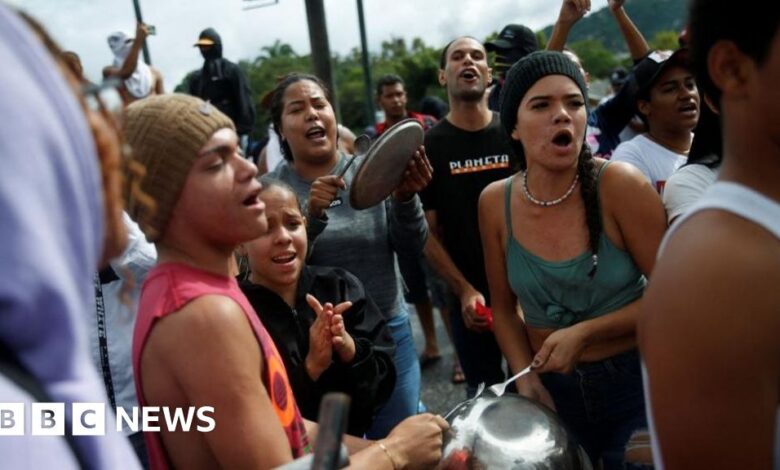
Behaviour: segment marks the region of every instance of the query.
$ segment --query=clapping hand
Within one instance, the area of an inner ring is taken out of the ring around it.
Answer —
[[[318,376],[329,367],[332,360],[333,350],[337,353],[343,362],[351,362],[355,355],[356,349],[353,338],[347,332],[344,324],[343,313],[351,307],[352,303],[348,301],[340,303],[334,306],[330,303],[321,304],[314,296],[307,294],[306,298],[308,303],[315,313],[316,318],[309,331],[310,337],[309,353],[306,360],[307,368],[311,377],[315,380],[314,375]]]

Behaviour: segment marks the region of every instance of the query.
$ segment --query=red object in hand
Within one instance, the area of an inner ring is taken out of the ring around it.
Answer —
[[[494,330],[493,329],[493,319],[492,308],[488,307],[484,305],[479,302],[475,302],[475,311],[478,316],[485,317],[487,322],[487,326],[490,331]]]

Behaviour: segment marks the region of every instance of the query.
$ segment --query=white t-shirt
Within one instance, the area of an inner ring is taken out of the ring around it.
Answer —
[[[616,148],[610,160],[627,162],[639,169],[648,179],[661,195],[667,180],[679,167],[686,163],[687,156],[669,150],[650,139],[644,134],[640,134],[632,139],[622,143]]]
[[[281,144],[277,133],[273,128],[273,124],[269,124],[268,129],[268,135],[269,139],[266,145],[266,160],[267,172],[269,173],[275,170],[279,163],[280,163],[284,160],[281,148]]]
[[[701,164],[691,164],[680,167],[667,181],[663,193],[663,202],[666,209],[669,224],[676,218],[689,210],[692,205],[700,198],[707,188],[713,184],[717,177],[718,171]]]

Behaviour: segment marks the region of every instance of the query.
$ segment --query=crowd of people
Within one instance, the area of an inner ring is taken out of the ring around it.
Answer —
[[[464,399],[531,366],[509,389],[555,411],[596,468],[780,468],[780,243],[780,91],[780,7],[769,3],[761,12],[724,0],[693,0],[676,51],[651,50],[619,0],[607,2],[635,65],[611,74],[613,95],[592,106],[588,75],[576,54],[565,47],[569,31],[590,9],[590,0],[564,0],[545,51],[529,27],[507,24],[492,42],[458,35],[441,49],[438,77],[448,102],[428,98],[425,109],[409,109],[403,77],[391,73],[376,81],[376,100],[386,119],[369,130],[376,139],[398,123],[414,119],[424,130],[424,143],[409,154],[399,182],[381,203],[358,210],[350,198],[364,154],[353,157],[354,135],[337,122],[328,87],[314,74],[289,73],[261,100],[253,95],[240,68],[222,56],[221,37],[208,27],[195,42],[205,60],[185,94],[164,93],[162,74],[139,58],[149,26],[138,24],[134,38],[118,31],[107,38],[114,59],[98,85],[86,79],[77,53],[62,50],[34,18],[0,3],[0,56],[11,70],[1,77],[0,111],[11,118],[0,129],[0,151],[6,164],[0,178],[0,404],[63,403],[65,423],[62,436],[32,436],[29,419],[21,433],[6,432],[7,414],[0,424],[0,454],[8,468],[275,468],[313,453],[318,443],[320,406],[328,392],[341,392],[352,400],[343,440],[354,468],[436,468],[450,422],[423,410],[421,368],[442,359],[433,322],[438,309],[455,350],[451,381],[465,384]],[[209,432],[165,429],[133,432],[108,425],[102,435],[74,435],[77,403],[105,403],[108,409],[212,407],[216,426]],[[271,135],[258,166],[245,155],[255,118],[255,100],[271,111]],[[410,321],[413,305],[426,340],[418,357]]]

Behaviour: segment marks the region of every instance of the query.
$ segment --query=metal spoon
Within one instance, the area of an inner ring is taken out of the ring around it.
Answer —
[[[531,371],[531,364],[518,373],[504,382],[500,384],[495,384],[486,389],[492,392],[495,396],[499,397],[503,395],[507,386],[515,380]]]
[[[478,388],[474,396],[464,402],[458,404],[445,415],[444,414],[443,419],[448,420],[451,415],[460,408],[463,404],[467,404],[472,402],[481,396],[485,388],[484,382],[478,385]]]
[[[503,395],[507,386],[515,380],[532,371],[531,364],[518,373],[504,382],[503,383],[495,384],[487,388],[487,390],[493,393],[497,398]],[[480,383],[477,391],[473,398],[470,399],[463,403],[470,403],[480,397],[485,389],[485,383]],[[446,421],[456,410],[460,408],[463,402],[457,405],[443,417]]]
[[[370,148],[371,144],[371,139],[367,134],[363,134],[356,138],[354,145],[355,145],[355,153],[349,160],[344,167],[339,173],[338,176],[339,178],[343,177],[349,167],[350,167],[357,157],[362,156],[366,154]]]

